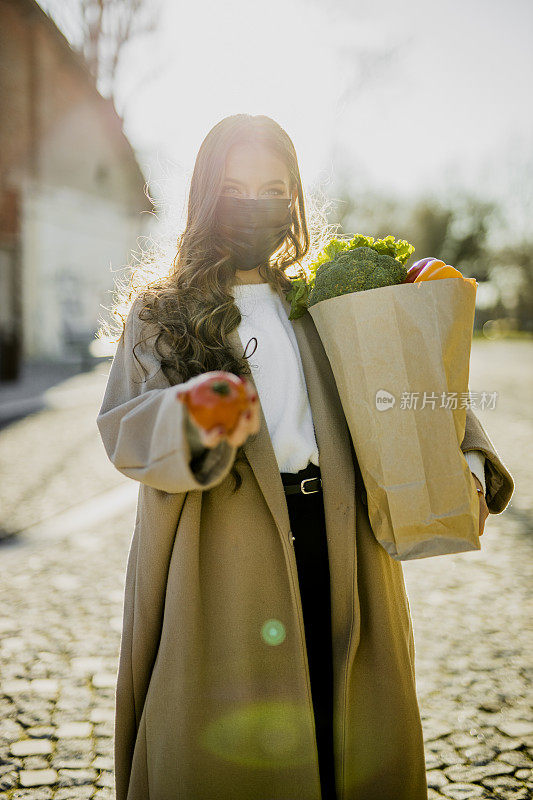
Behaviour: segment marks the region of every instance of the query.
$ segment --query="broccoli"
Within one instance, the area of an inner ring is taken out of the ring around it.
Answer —
[[[363,246],[353,250],[341,251],[331,260],[320,265],[316,271],[314,285],[309,295],[308,302],[309,307],[323,300],[349,293],[396,284],[404,282],[407,275],[407,268],[396,259],[389,255],[377,251],[369,247]]]
[[[415,250],[414,246],[405,240],[395,241],[392,235],[374,241],[373,237],[357,234],[350,240],[333,238],[309,266],[309,276],[307,280],[300,278],[293,279],[291,288],[286,295],[291,304],[289,319],[296,319],[302,316],[307,308],[323,300],[328,299],[344,294],[403,283],[407,277],[407,269],[404,265]]]

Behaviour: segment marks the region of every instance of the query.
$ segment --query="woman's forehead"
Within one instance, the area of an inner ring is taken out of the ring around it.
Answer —
[[[288,185],[289,176],[287,167],[281,158],[271,150],[261,145],[244,144],[232,146],[227,155],[225,163],[225,179],[245,184],[254,184],[257,188],[261,188],[263,184],[276,180]]]

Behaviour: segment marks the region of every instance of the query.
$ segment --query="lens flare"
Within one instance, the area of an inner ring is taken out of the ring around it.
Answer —
[[[306,705],[279,701],[270,701],[250,704],[227,713],[210,723],[200,734],[199,741],[202,747],[222,759],[247,766],[272,769],[307,764],[313,756],[312,737],[312,725]]]
[[[282,622],[273,618],[267,620],[263,625],[261,629],[261,635],[263,640],[270,645],[275,645],[279,644],[285,640],[286,634],[285,627]]]

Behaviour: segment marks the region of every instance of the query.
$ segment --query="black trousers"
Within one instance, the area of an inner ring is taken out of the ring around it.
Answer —
[[[322,491],[308,495],[298,494],[286,495],[292,534],[295,538],[294,543],[303,615],[316,729],[322,796],[322,800],[338,800],[335,791],[333,746],[333,681],[330,580],[323,498]],[[306,468],[297,473],[281,473],[283,484],[320,474],[320,469],[310,462]]]

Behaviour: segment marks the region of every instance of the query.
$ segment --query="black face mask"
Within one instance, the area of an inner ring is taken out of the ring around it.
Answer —
[[[232,196],[220,195],[216,211],[216,221],[217,233],[231,252],[231,262],[235,269],[250,270],[268,262],[271,255],[279,248],[291,227],[292,221],[289,198],[240,199]]]

